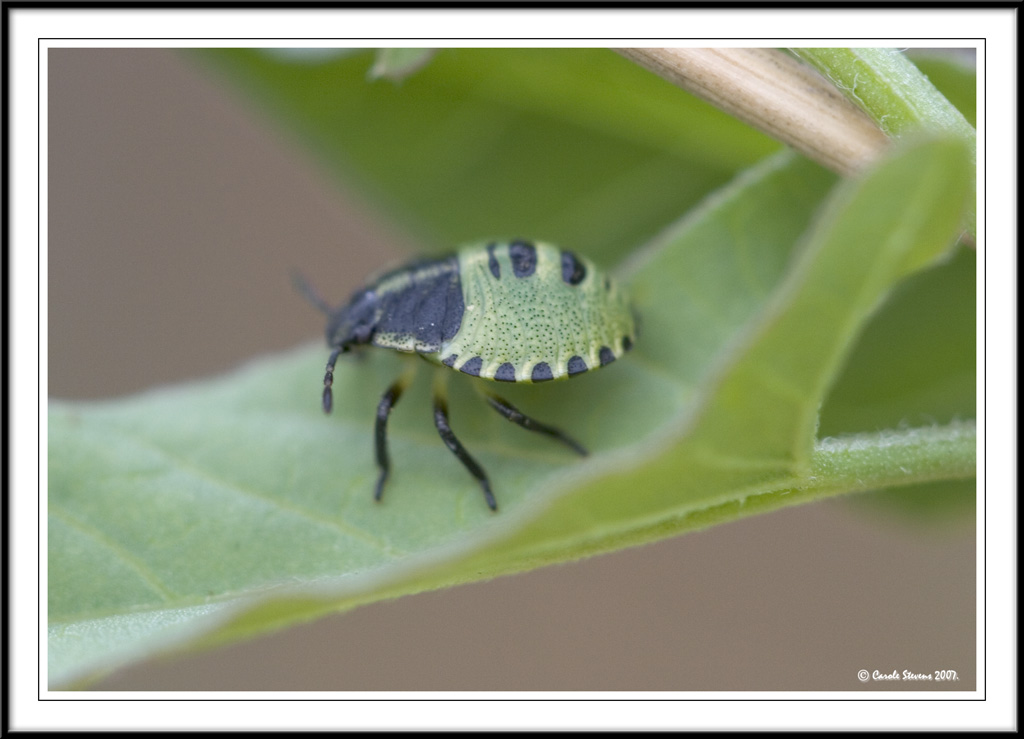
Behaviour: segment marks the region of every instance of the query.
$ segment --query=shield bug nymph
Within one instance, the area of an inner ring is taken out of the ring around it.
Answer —
[[[467,246],[448,256],[415,261],[387,272],[355,292],[347,303],[333,309],[303,282],[299,287],[327,316],[326,339],[332,350],[327,363],[322,401],[324,412],[331,412],[333,373],[338,356],[365,344],[417,355],[439,367],[495,382],[536,383],[564,379],[607,365],[631,349],[636,337],[636,322],[626,294],[587,258],[546,243],[515,240]],[[489,508],[498,509],[487,475],[454,434],[448,422],[447,399],[437,383],[433,403],[435,425],[443,441],[480,484]],[[386,436],[387,418],[410,380],[406,375],[389,386],[378,403],[375,430],[375,451],[379,472],[374,497],[380,501],[390,468]],[[495,394],[487,393],[488,404],[509,421],[562,442],[581,455],[588,453],[581,445],[561,431],[529,417]]]

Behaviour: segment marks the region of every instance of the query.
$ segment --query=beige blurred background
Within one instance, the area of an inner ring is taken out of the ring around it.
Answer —
[[[207,653],[163,658],[114,673],[94,687],[101,690],[511,690],[785,690],[973,690],[975,686],[975,539],[971,525],[916,530],[831,500],[589,560],[376,604]],[[332,286],[332,298],[344,297],[371,270],[417,247],[414,235],[399,233],[323,174],[302,148],[277,131],[238,95],[180,52],[148,49],[57,49],[49,55],[49,153],[48,336],[50,397],[94,400],[230,371],[245,360],[321,339],[321,318],[290,288],[289,273],[294,266]],[[958,671],[958,683],[859,682],[861,671]]]

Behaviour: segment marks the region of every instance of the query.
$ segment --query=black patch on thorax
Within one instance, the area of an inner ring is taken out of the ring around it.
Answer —
[[[465,308],[457,256],[452,256],[439,260],[420,264],[406,270],[410,282],[398,288],[379,292],[379,307],[377,331],[387,333],[413,336],[422,351],[438,351],[443,342],[452,339],[459,330]]]

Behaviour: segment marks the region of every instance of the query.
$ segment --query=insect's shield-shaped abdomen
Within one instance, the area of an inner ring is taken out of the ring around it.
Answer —
[[[331,346],[340,346],[346,349],[350,346],[369,343],[377,327],[379,300],[373,289],[363,289],[353,295],[349,303],[339,308],[329,316],[326,331],[327,344]]]

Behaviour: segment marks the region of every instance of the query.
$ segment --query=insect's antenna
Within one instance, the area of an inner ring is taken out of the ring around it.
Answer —
[[[333,372],[338,356],[346,350],[342,347],[337,347],[332,352],[327,362],[324,380],[324,389],[322,399],[322,405],[325,413],[331,413],[333,402],[332,384],[333,386]]]
[[[296,270],[292,270],[291,275],[293,286],[315,307],[325,314],[329,316],[333,309],[326,301],[312,286],[306,278]]]

